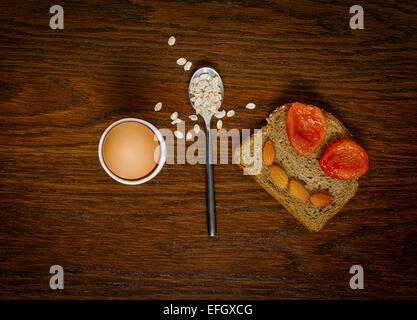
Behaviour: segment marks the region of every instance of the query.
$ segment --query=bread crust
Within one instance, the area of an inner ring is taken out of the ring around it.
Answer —
[[[336,215],[355,194],[359,183],[350,184],[349,195],[338,199],[338,206],[332,210],[326,212],[325,215],[320,217],[321,218],[317,224],[310,221],[301,213],[297,209],[293,204],[285,200],[285,198],[279,189],[271,187],[271,185],[265,182],[267,178],[264,171],[257,175],[252,175],[253,179],[269,193],[274,198],[279,202],[299,221],[311,232],[319,232],[329,220]],[[352,135],[336,117],[329,113],[322,110],[326,118],[332,121],[337,125],[338,133],[350,139],[353,139]],[[293,104],[291,103],[277,108],[269,115],[270,122],[262,128],[262,132],[267,131],[273,124],[273,122],[277,113],[282,112]],[[252,135],[250,138],[242,142],[241,146],[235,151],[241,154],[243,146],[248,143],[253,143],[254,136]],[[239,165],[242,169],[247,167],[242,161],[242,157],[240,157]]]

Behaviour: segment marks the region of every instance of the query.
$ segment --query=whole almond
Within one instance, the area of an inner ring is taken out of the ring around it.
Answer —
[[[272,165],[275,159],[275,154],[276,156],[275,149],[273,143],[269,140],[265,142],[262,153],[262,157],[263,163],[267,166],[268,166]]]
[[[288,176],[284,170],[278,166],[276,165],[272,165],[274,166],[270,166],[269,169],[270,175],[273,181],[279,188],[283,188],[287,187],[288,183]]]
[[[290,194],[294,196],[296,198],[303,201],[308,201],[310,197],[310,195],[308,191],[300,182],[294,180],[290,180],[292,181],[289,181],[288,189]]]
[[[322,193],[318,193],[312,196],[311,195],[310,201],[314,206],[319,207],[323,207],[327,206],[333,202],[333,197],[327,194]]]

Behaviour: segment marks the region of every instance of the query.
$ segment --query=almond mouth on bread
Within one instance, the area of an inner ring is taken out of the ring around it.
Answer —
[[[319,149],[307,157],[299,155],[291,146],[286,134],[286,114],[292,103],[277,108],[267,119],[268,124],[244,142],[236,152],[240,152],[240,167],[247,168],[251,166],[253,159],[245,159],[241,152],[242,148],[249,148],[254,151],[253,156],[262,158],[262,150],[254,150],[254,135],[262,135],[262,144],[256,148],[262,148],[266,141],[271,140],[276,149],[275,163],[285,171],[290,179],[302,182],[310,194],[323,193],[330,194],[334,199],[330,205],[320,208],[307,201],[303,201],[296,198],[289,193],[288,188],[280,188],[271,179],[268,166],[262,165],[260,173],[252,176],[267,192],[277,200],[310,231],[320,231],[326,223],[330,219],[354,196],[358,186],[358,180],[340,180],[329,177],[322,170],[318,161],[329,145],[341,139],[352,139],[352,136],[339,120],[329,113],[323,111],[327,124],[327,131],[324,139]]]

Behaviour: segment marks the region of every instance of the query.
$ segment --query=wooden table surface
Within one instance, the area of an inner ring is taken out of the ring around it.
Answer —
[[[64,9],[64,30],[49,29],[51,1],[0,2],[0,298],[76,299],[95,298],[177,299],[388,298],[417,298],[417,128],[417,6],[415,1],[274,1],[115,1],[60,1]],[[269,114],[278,106],[295,100],[317,105],[337,116],[369,152],[371,169],[361,180],[357,195],[318,233],[310,233],[277,202],[234,164],[215,165],[218,237],[208,238],[206,228],[205,165],[167,164],[155,179],[141,186],[126,186],[113,181],[101,168],[97,154],[98,141],[105,128],[118,119],[129,117],[145,119],[160,128],[171,128],[169,115],[177,110],[183,118],[192,113],[187,94],[188,81],[193,71],[204,65],[214,66],[222,76],[225,86],[224,108],[236,110],[236,115],[223,121],[226,129],[260,128]],[[50,290],[49,267],[56,264],[65,268],[65,290]],[[365,273],[365,290],[353,290],[349,288],[350,266],[361,264]],[[364,5],[365,30],[351,30],[349,7],[354,4]],[[191,60],[194,66],[187,73],[175,63],[179,56]],[[152,109],[158,100],[164,103],[159,114]],[[258,104],[255,110],[244,109],[248,101]],[[173,34],[177,43],[170,48],[166,41]]]

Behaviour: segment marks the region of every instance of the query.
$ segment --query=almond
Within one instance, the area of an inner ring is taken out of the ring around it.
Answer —
[[[288,183],[288,176],[284,170],[278,166],[276,165],[272,165],[274,166],[270,166],[269,169],[270,175],[273,181],[278,187],[283,188],[287,187]]]
[[[288,188],[290,194],[292,195],[296,198],[303,201],[308,201],[310,197],[310,195],[308,191],[300,182],[293,180],[292,179],[289,183]]]
[[[333,197],[327,194],[321,193],[314,194],[316,195],[311,196],[310,201],[314,206],[319,207],[324,207],[330,205],[333,201],[334,200]]]
[[[262,157],[263,163],[267,166],[268,166],[272,165],[275,159],[275,154],[276,156],[275,149],[273,143],[269,140],[265,142],[262,153]]]

